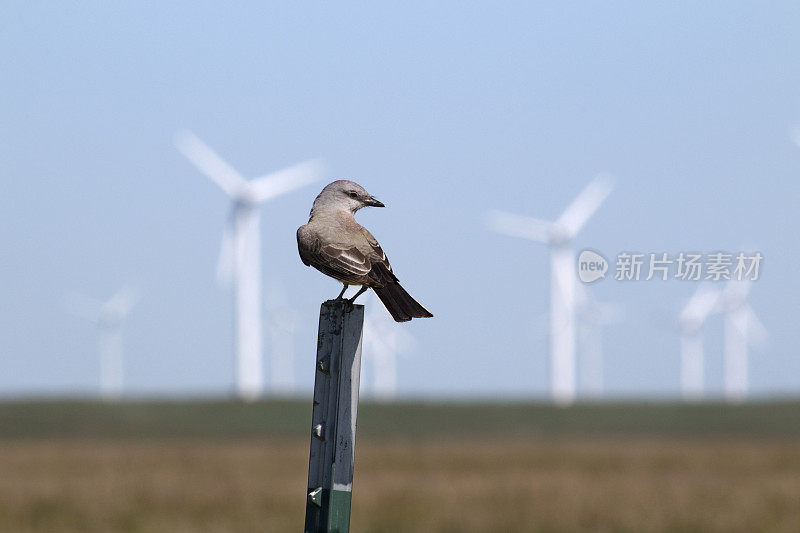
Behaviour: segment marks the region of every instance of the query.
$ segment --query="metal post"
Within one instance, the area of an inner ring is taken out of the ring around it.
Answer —
[[[330,532],[349,532],[349,527],[356,424],[360,375],[361,347],[364,312],[364,305],[354,305],[342,300],[329,300],[322,304],[320,314],[313,407],[305,529],[305,533]]]

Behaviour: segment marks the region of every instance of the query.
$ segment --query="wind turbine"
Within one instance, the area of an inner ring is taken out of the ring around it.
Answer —
[[[372,393],[375,398],[383,400],[390,400],[395,398],[397,393],[397,358],[405,348],[413,342],[413,338],[402,328],[389,318],[388,314],[384,312],[382,305],[378,305],[375,298],[371,296],[370,301],[373,305],[365,317],[363,339],[364,359],[371,368],[372,380]]]
[[[612,188],[611,179],[600,175],[587,185],[555,222],[545,221],[525,216],[495,211],[489,213],[489,223],[497,232],[546,244],[550,250],[550,324],[551,392],[553,401],[559,405],[569,405],[574,402],[576,393],[575,372],[575,350],[576,268],[572,240],[607,197]]]
[[[709,315],[716,310],[720,297],[720,291],[707,285],[700,284],[681,311],[678,320],[678,327],[681,339],[681,371],[682,393],[685,401],[698,401],[702,399],[704,394],[704,367],[705,363],[703,349],[702,328]]]
[[[286,300],[285,295],[278,290],[268,291],[267,302],[267,310],[268,314],[267,325],[270,341],[270,375],[271,393],[280,396],[292,396],[295,391],[294,362],[294,335],[300,320],[300,315]]]
[[[263,386],[262,336],[261,307],[262,303],[260,261],[260,204],[317,180],[322,171],[317,161],[308,161],[253,180],[246,180],[210,148],[192,133],[186,132],[176,137],[176,146],[200,172],[204,174],[232,199],[231,215],[223,237],[218,274],[224,282],[232,278],[235,304],[234,318],[235,328],[236,385],[238,397],[251,402],[262,394]]]
[[[724,332],[724,391],[726,400],[730,402],[740,402],[746,399],[748,392],[748,348],[762,349],[766,342],[767,333],[765,328],[746,301],[751,287],[751,281],[745,281],[730,280],[726,285],[721,294],[720,301],[724,318],[723,326]]]
[[[107,401],[117,400],[122,396],[124,383],[123,350],[123,331],[125,319],[140,298],[138,290],[126,286],[119,290],[110,298],[104,302],[87,296],[76,294],[69,294],[67,303],[73,314],[89,320],[95,324],[99,331],[100,387],[101,398]]]
[[[587,396],[596,399],[602,397],[604,390],[604,361],[602,345],[602,334],[603,328],[619,322],[622,315],[620,308],[616,305],[598,302],[583,285],[578,285],[577,323],[580,358],[581,382]]]

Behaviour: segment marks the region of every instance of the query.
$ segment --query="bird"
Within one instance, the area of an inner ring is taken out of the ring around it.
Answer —
[[[348,302],[352,304],[358,296],[371,287],[396,322],[405,322],[415,318],[426,318],[434,316],[413,298],[400,284],[384,252],[375,237],[355,220],[354,214],[363,207],[386,207],[383,203],[372,196],[361,186],[349,180],[336,180],[324,187],[313,203],[308,223],[297,229],[298,250],[302,262],[343,283],[344,287],[336,300],[341,300],[349,285],[361,285],[360,289]]]

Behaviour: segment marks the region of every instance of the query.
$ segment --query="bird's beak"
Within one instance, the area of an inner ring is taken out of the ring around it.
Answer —
[[[385,205],[381,202],[374,198],[374,197],[370,196],[369,200],[368,200],[364,203],[368,206],[377,207],[385,207]]]

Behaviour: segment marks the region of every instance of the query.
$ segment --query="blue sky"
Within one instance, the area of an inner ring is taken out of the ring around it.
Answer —
[[[800,7],[795,3],[581,3],[298,3],[279,5],[178,2],[128,4],[22,2],[6,5],[0,25],[0,145],[0,233],[5,251],[0,258],[0,395],[94,392],[97,381],[96,330],[64,310],[63,296],[71,290],[105,298],[129,280],[145,291],[126,328],[126,380],[134,394],[224,394],[232,389],[232,298],[213,276],[228,205],[226,198],[183,159],[171,143],[176,130],[191,129],[251,178],[313,156],[326,159],[330,178],[353,178],[386,203],[387,209],[361,212],[358,219],[380,239],[404,285],[437,316],[403,325],[416,338],[415,350],[399,364],[400,391],[413,396],[545,397],[547,389],[547,344],[535,323],[548,309],[547,253],[543,246],[493,234],[484,223],[484,211],[497,208],[552,220],[596,173],[614,174],[617,188],[574,242],[613,257],[619,252],[737,251],[749,242],[764,254],[762,276],[752,291],[751,304],[770,332],[769,348],[751,358],[751,388],[761,396],[800,392],[800,331],[795,324],[800,284],[796,275],[800,154],[789,134],[800,122]],[[607,390],[614,396],[668,396],[679,391],[678,339],[670,320],[696,285],[679,281],[624,283],[606,280],[593,287],[597,298],[624,306],[627,320],[605,332]],[[318,304],[339,292],[336,284],[299,263],[294,236],[320,186],[311,186],[265,206],[262,218],[264,285],[283,287],[304,319],[295,341],[301,392],[311,388]],[[721,388],[721,326],[715,317],[706,337],[708,383],[713,392]]]

